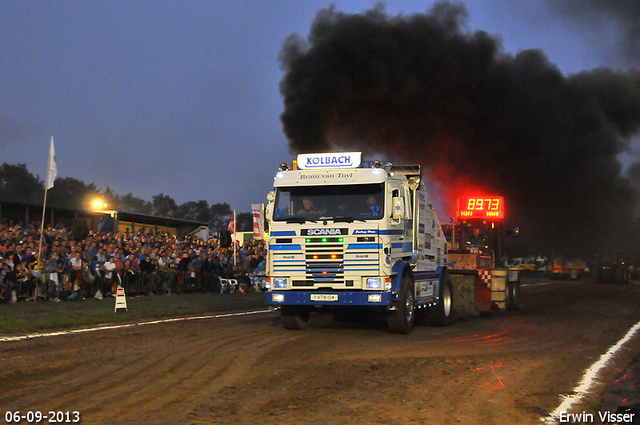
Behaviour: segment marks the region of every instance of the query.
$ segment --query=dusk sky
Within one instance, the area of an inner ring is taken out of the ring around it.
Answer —
[[[42,1],[0,0],[0,163],[26,163],[28,170],[44,179],[50,134],[54,136],[59,177],[74,177],[104,190],[109,187],[122,196],[128,193],[148,201],[160,192],[180,202],[205,200],[212,204],[225,202],[240,212],[250,211],[250,204],[264,202],[279,163],[293,159],[279,119],[284,107],[278,86],[283,76],[278,57],[286,37],[295,32],[306,38],[316,13],[331,4],[327,1]],[[640,65],[625,50],[625,17],[605,11],[571,13],[574,1],[548,1],[473,0],[464,2],[469,12],[469,31],[482,30],[502,40],[504,53],[515,54],[524,49],[541,49],[565,75],[600,67],[625,70]],[[429,1],[396,1],[385,4],[389,15],[423,13],[434,4]],[[375,1],[334,1],[336,11],[359,13],[375,6]],[[627,160],[638,155],[638,143],[633,144]]]

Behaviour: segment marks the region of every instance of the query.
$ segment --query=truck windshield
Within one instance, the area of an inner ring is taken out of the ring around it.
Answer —
[[[283,187],[277,188],[273,217],[273,221],[293,221],[300,222],[324,219],[342,221],[373,220],[380,220],[384,215],[384,183],[377,184],[292,187]]]

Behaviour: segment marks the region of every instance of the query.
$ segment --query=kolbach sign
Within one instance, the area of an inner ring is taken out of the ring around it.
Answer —
[[[337,168],[356,168],[360,166],[361,162],[361,152],[338,152],[340,153],[303,154],[299,154],[297,158],[297,164],[299,169]]]

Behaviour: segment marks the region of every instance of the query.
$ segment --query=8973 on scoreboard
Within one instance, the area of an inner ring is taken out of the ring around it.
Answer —
[[[475,218],[495,220],[504,218],[504,198],[499,196],[466,196],[458,198],[458,217],[462,219]]]

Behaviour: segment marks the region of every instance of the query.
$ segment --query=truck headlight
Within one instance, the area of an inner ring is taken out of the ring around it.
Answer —
[[[284,294],[278,293],[273,293],[272,296],[272,302],[275,302],[280,303],[284,302],[285,298]]]
[[[366,287],[372,289],[381,289],[382,285],[382,279],[380,278],[367,278],[366,281]]]
[[[287,288],[287,279],[285,278],[274,278],[273,281],[273,287],[276,288]]]

